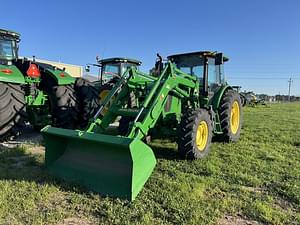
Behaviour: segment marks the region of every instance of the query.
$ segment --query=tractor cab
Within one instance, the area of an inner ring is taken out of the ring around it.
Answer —
[[[16,32],[0,29],[0,64],[4,65],[8,65],[11,64],[11,61],[17,59],[18,57],[18,43],[20,40],[20,34],[16,33]]]
[[[186,73],[193,76],[196,76],[200,81],[201,88],[204,94],[208,95],[209,92],[214,92],[220,87],[226,84],[223,65],[225,62],[229,60],[227,57],[223,56],[223,53],[219,53],[207,51],[202,51],[200,52],[195,52],[189,53],[179,54],[168,56],[168,59],[175,64],[177,68]]]
[[[99,60],[98,62],[101,66],[101,74],[100,81],[104,83],[109,81],[113,79],[114,78],[120,78],[128,68],[133,66],[137,67],[141,65],[141,62],[137,60],[133,59],[123,58],[120,57],[116,58],[111,58]]]
[[[97,58],[97,64],[90,64],[87,66],[92,65],[101,68],[99,71],[98,81],[95,82],[98,83],[100,82],[100,86],[114,79],[117,79],[121,77],[128,68],[133,66],[137,67],[141,65],[141,62],[137,60],[133,59],[126,58],[120,57],[116,57],[114,58],[110,58],[98,60]],[[89,70],[89,66],[87,70],[88,72]]]

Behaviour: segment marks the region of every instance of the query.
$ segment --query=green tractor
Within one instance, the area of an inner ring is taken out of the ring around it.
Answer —
[[[78,115],[78,107],[76,103],[76,98],[74,88],[75,79],[65,72],[65,71],[48,64],[36,62],[34,57],[30,60],[18,57],[18,44],[20,41],[20,34],[13,31],[0,29],[0,139],[6,139],[15,136],[21,132],[26,121],[29,121],[36,129],[40,129],[44,126],[48,124],[55,126],[74,129]]]
[[[178,150],[181,155],[189,159],[199,159],[204,157],[209,153],[212,137],[224,142],[237,141],[240,136],[242,121],[242,111],[241,100],[237,91],[227,84],[224,79],[223,65],[228,59],[221,53],[203,51],[169,56],[167,63],[163,63],[162,58],[156,66],[161,69],[159,76],[154,76],[138,71],[136,67],[130,67],[116,83],[100,105],[97,111],[91,119],[87,127],[83,130],[74,130],[64,129],[47,126],[42,131],[45,143],[45,163],[50,173],[63,179],[81,184],[89,189],[105,195],[134,200],[151,174],[156,164],[156,159],[152,150],[144,141],[150,133],[159,137],[177,137]],[[119,124],[124,127],[112,133],[110,125],[120,116],[130,118],[126,124]],[[128,104],[131,92],[134,94],[135,106],[133,107]]]
[[[135,67],[139,67],[142,63],[138,60],[122,57],[118,57],[101,59],[101,61],[97,56],[97,64],[90,64],[92,65],[100,68],[98,80],[94,83],[100,86],[106,85],[105,84],[114,81],[112,80],[117,80],[125,73],[128,68],[133,66]],[[89,66],[88,64],[87,70],[89,70]]]
[[[95,64],[87,64],[86,69],[85,67],[86,72],[90,72],[91,66],[99,68],[99,72],[97,81],[91,82],[86,79],[82,78],[77,78],[76,80],[75,89],[78,97],[79,103],[80,113],[81,117],[79,119],[79,126],[83,128],[87,126],[89,120],[95,113],[102,101],[117,82],[126,71],[129,67],[133,67],[138,68],[141,64],[141,62],[137,60],[123,57],[106,58],[100,60],[99,57],[96,57],[97,63]],[[108,104],[107,108],[111,104]]]

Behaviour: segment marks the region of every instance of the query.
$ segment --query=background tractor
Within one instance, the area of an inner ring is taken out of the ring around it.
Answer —
[[[259,105],[265,105],[266,107],[266,104],[264,100],[264,99],[259,98],[255,93],[251,91],[249,92],[243,91],[245,92],[240,92],[241,97],[243,97],[245,101],[244,105],[246,105],[250,106],[255,107]]]
[[[102,59],[100,61],[99,57],[96,57],[97,63],[95,64],[87,64],[86,68],[86,72],[90,72],[90,67],[92,66],[98,68],[99,72],[97,81],[91,82],[86,79],[82,78],[77,78],[76,80],[75,89],[78,96],[80,112],[81,118],[80,116],[79,121],[80,127],[85,128],[87,125],[89,120],[95,113],[99,106],[102,101],[128,68],[133,67],[138,68],[141,64],[141,62],[137,60],[123,57],[118,57]],[[109,107],[109,103],[107,107]]]
[[[51,65],[42,63],[35,62],[35,59],[30,60],[18,57],[18,44],[20,41],[20,34],[11,31],[0,29],[0,138],[3,139],[19,134],[24,125],[25,121],[29,121],[37,130],[48,124],[55,126],[73,129],[76,123],[78,112],[76,101],[76,97],[73,88],[75,81],[76,80],[64,71]]]
[[[178,150],[181,155],[189,159],[197,159],[205,157],[209,153],[212,136],[223,142],[239,140],[242,121],[242,109],[240,95],[224,81],[223,63],[229,59],[221,53],[204,51],[190,53],[173,55],[168,57],[168,62],[164,64],[159,60],[156,67],[162,69],[158,76],[149,75],[138,71],[136,67],[131,67],[121,76],[103,101],[85,129],[81,131],[58,128],[47,126],[42,131],[44,137],[46,149],[45,154],[46,166],[51,173],[66,180],[79,183],[94,191],[107,195],[133,200],[137,195],[151,174],[156,164],[155,157],[150,146],[143,142],[150,132],[160,138],[177,136]],[[120,123],[121,129],[113,133],[109,127],[119,116],[129,118],[126,123]],[[133,107],[128,104],[132,92],[134,94],[135,106]]]

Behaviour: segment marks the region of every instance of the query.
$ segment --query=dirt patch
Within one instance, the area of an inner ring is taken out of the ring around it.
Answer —
[[[27,151],[32,154],[43,154],[45,151],[45,147],[43,146],[29,146],[31,147],[27,148]]]
[[[261,193],[265,191],[263,188],[255,187],[246,186],[242,186],[242,189],[246,191],[257,193]]]
[[[90,225],[94,224],[94,223],[85,218],[73,217],[69,218],[64,219],[62,222],[61,222],[56,225]]]
[[[22,134],[14,140],[5,141],[0,143],[0,149],[8,150],[10,149],[14,149],[20,147],[25,147],[27,152],[31,154],[43,154],[45,149],[42,145],[41,147],[42,139],[42,137],[40,133],[36,131],[30,126],[26,126]]]
[[[220,220],[219,220],[218,224],[221,225],[263,225],[263,223],[260,223],[254,220],[252,220],[240,217],[241,216],[234,216],[226,215],[225,217]]]
[[[292,203],[289,202],[283,199],[276,199],[276,201],[274,205],[275,208],[278,208],[284,211],[296,211]]]
[[[4,148],[8,149],[15,148],[21,145],[40,145],[43,139],[41,134],[33,129],[31,126],[26,126],[23,131],[21,135],[17,137],[13,140],[10,140],[0,143],[0,148]]]

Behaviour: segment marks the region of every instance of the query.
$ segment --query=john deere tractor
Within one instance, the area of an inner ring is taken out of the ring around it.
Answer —
[[[239,95],[224,79],[223,64],[229,59],[220,53],[205,51],[182,54],[168,56],[168,62],[163,64],[161,59],[157,66],[161,71],[157,77],[138,71],[136,67],[129,67],[109,92],[84,130],[73,130],[57,128],[49,126],[42,129],[46,147],[45,157],[47,169],[56,176],[70,181],[79,183],[89,189],[103,194],[132,200],[136,197],[151,174],[156,164],[156,160],[152,150],[144,141],[150,132],[160,138],[177,136],[178,150],[181,155],[189,159],[199,159],[204,157],[209,153],[212,137],[224,142],[237,141],[240,135],[242,120],[242,109]],[[112,133],[109,126],[120,116],[130,118],[127,122],[126,129],[118,129],[119,133]],[[132,92],[135,97],[135,106],[131,107],[128,103]]]
[[[81,78],[76,79],[75,89],[77,94],[79,98],[80,107],[80,115],[79,122],[81,127],[86,127],[89,120],[97,110],[101,102],[106,97],[109,92],[129,67],[133,67],[138,68],[141,64],[141,62],[137,60],[123,57],[119,57],[100,59],[96,56],[97,64],[87,64],[86,69],[87,72],[90,72],[90,67],[92,66],[98,68],[99,70],[98,80],[93,82],[88,81],[87,79]],[[108,104],[107,108],[111,104]]]
[[[51,65],[36,62],[34,57],[30,60],[18,57],[18,44],[20,41],[20,36],[17,32],[0,29],[0,140],[20,133],[25,122],[29,121],[37,130],[48,124],[55,126],[67,128],[74,128],[78,113],[75,94],[73,88],[75,79],[64,71]]]

